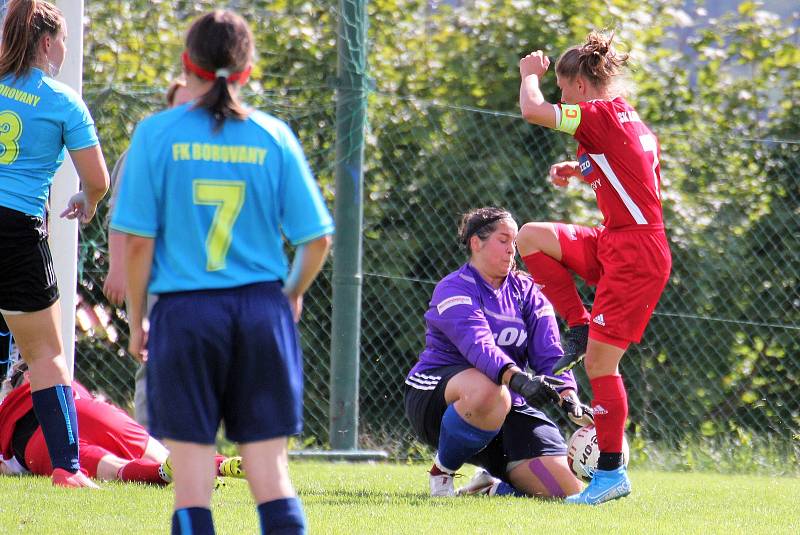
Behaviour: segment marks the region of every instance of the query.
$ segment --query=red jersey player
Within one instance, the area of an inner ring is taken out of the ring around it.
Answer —
[[[78,421],[81,428],[79,451],[81,467],[89,477],[104,480],[131,481],[163,485],[171,481],[171,468],[167,462],[168,450],[124,411],[91,395],[81,383],[73,380],[72,387]],[[27,380],[27,367],[22,362],[17,365],[3,388],[5,395],[0,402],[0,474],[31,474],[49,476],[53,470],[40,425],[34,414],[30,386]],[[241,457],[226,458],[217,454],[215,459],[219,476],[242,477]]]
[[[554,365],[554,375],[574,367],[585,355],[585,367],[592,386],[595,423],[601,452],[597,470],[589,486],[582,493],[566,498],[569,503],[597,504],[630,494],[631,487],[621,455],[623,433],[628,411],[627,397],[618,364],[630,343],[638,343],[669,277],[671,257],[664,230],[660,191],[659,145],[656,138],[632,107],[620,95],[619,77],[628,58],[611,47],[612,38],[592,31],[585,43],[568,49],[556,63],[557,82],[562,92],[562,103],[554,105],[546,102],[539,88],[539,79],[549,68],[549,59],[539,50],[520,60],[520,106],[523,117],[529,122],[572,134],[578,142],[577,160],[555,164],[549,169],[552,183],[565,188],[571,178],[579,178],[593,187],[604,222],[595,228],[559,223],[528,223],[521,228],[517,237],[518,250],[531,274],[568,325],[564,357]],[[597,288],[591,314],[583,307],[570,270]]]

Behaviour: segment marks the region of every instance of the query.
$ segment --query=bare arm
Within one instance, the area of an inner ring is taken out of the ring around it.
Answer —
[[[98,203],[103,197],[109,188],[109,175],[99,143],[95,146],[69,152],[81,182],[81,191],[70,199],[67,208],[60,216],[70,219],[78,218],[82,223],[87,223],[93,218]]]
[[[121,305],[125,298],[126,258],[126,244],[127,238],[125,234],[111,230],[108,231],[108,248],[109,268],[103,288],[103,292],[111,304]]]
[[[549,68],[549,59],[540,51],[536,51],[522,58],[519,65],[521,80],[519,100],[521,114],[526,121],[549,128],[556,128],[556,112],[554,106],[545,100],[539,87],[539,80]]]
[[[304,294],[318,274],[326,258],[332,242],[331,236],[327,235],[301,245],[296,250],[290,271],[283,290],[287,297],[293,312],[295,321],[299,321],[302,310],[302,299]]]
[[[88,200],[96,205],[103,197],[107,191],[109,186],[109,175],[100,145],[98,145],[75,151],[70,151],[70,155],[80,178],[82,191],[86,194]]]
[[[154,239],[131,235],[127,235],[125,247],[126,279],[126,291],[128,322],[130,329],[129,351],[137,360],[142,358],[146,340],[144,321],[146,314],[146,309],[147,288],[151,272],[154,248]]]
[[[109,226],[107,235],[109,267],[103,289],[103,293],[111,303],[119,306],[125,301],[125,279],[126,275],[125,264],[125,247],[127,238],[125,234],[112,230]],[[127,150],[120,157],[111,172],[111,192],[108,204],[108,224],[110,224],[111,217],[121,186],[121,179],[127,154]]]

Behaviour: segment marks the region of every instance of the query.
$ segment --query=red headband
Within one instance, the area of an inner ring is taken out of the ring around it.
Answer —
[[[218,69],[214,72],[206,70],[193,63],[190,58],[187,51],[184,51],[181,56],[185,68],[202,79],[213,81],[220,77],[226,78],[227,82],[238,82],[243,85],[248,79],[252,69],[252,65],[248,65],[248,67],[242,71],[233,73],[229,72],[229,70],[224,68]]]

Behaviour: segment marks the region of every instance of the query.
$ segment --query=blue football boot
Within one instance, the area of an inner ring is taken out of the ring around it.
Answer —
[[[626,472],[626,468],[623,466],[613,470],[595,470],[594,475],[590,483],[581,493],[570,496],[565,499],[566,503],[593,505],[597,505],[609,501],[627,496],[631,491],[631,484]]]

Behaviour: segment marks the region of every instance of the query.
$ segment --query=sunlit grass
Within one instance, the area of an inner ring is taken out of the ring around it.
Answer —
[[[427,494],[427,465],[296,462],[292,464],[293,477],[304,504],[311,534],[399,534],[420,535],[432,533],[476,534],[566,533],[577,534],[679,533],[766,534],[800,533],[799,479],[759,477],[729,474],[632,471],[634,491],[631,497],[593,508],[522,498],[430,498]],[[4,532],[41,534],[50,533],[104,533],[113,534],[168,533],[172,504],[172,489],[125,484],[105,484],[102,491],[54,489],[47,479],[31,477],[17,478],[0,478],[0,528]],[[257,519],[245,481],[228,479],[228,485],[214,493],[213,511],[218,534],[258,533]],[[466,478],[472,470],[464,470]]]

